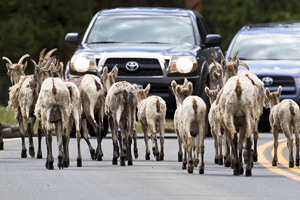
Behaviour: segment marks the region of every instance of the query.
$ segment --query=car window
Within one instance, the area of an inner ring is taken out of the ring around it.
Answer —
[[[238,57],[241,59],[248,60],[300,60],[300,32],[298,33],[272,33],[246,34],[242,34],[238,35],[232,48],[230,54],[231,58],[235,52],[239,51]]]
[[[134,43],[156,43],[179,44],[195,44],[193,29],[190,17],[184,17],[180,16],[176,17],[160,17],[152,16],[142,17],[144,16],[136,17],[125,17],[121,17],[99,16],[95,22],[87,38],[86,43],[109,42]]]

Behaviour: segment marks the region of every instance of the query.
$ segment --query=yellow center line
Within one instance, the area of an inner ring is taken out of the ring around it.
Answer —
[[[266,143],[262,145],[261,145],[257,148],[258,150],[258,155],[259,161],[263,166],[272,171],[276,173],[287,177],[293,179],[297,181],[300,181],[300,176],[293,174],[281,169],[280,168],[276,166],[272,166],[272,163],[267,160],[264,155],[264,152],[268,147],[273,146],[274,141],[271,141]],[[286,139],[284,138],[277,141],[280,142],[285,141]],[[281,155],[282,157],[282,152]],[[273,153],[272,156],[273,158]],[[279,161],[281,162],[283,161]],[[281,164],[283,163],[279,163]]]
[[[294,168],[289,168],[289,165],[289,161],[287,160],[286,159],[283,155],[282,153],[284,148],[288,146],[287,145],[286,142],[283,143],[278,146],[278,162],[283,166],[290,169],[288,170],[290,170],[300,174],[300,169],[296,166],[294,166]],[[293,148],[294,151],[292,152],[295,152],[295,146],[294,148],[293,146],[294,150]],[[271,154],[274,155],[274,154],[275,153]],[[295,139],[294,142],[295,144]],[[273,148],[273,150],[272,153],[274,150]]]

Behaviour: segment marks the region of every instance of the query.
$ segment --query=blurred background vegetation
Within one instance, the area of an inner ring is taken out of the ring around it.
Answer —
[[[43,48],[51,49],[57,47],[58,51],[55,54],[66,64],[76,48],[65,45],[64,38],[67,32],[79,32],[82,37],[91,19],[95,13],[104,8],[129,7],[174,7],[198,10],[206,19],[212,33],[216,33],[221,35],[223,40],[221,48],[225,51],[235,33],[244,25],[252,23],[259,23],[281,21],[299,20],[300,1],[296,0],[288,0],[284,1],[280,0],[209,0],[75,0],[45,0],[41,1],[29,0],[0,0],[0,57],[5,56],[11,59],[13,63],[17,62],[22,55],[29,53],[32,58],[37,61],[39,53]],[[11,85],[8,78],[4,60],[0,59],[0,93],[0,105],[7,106],[8,96],[8,89]],[[33,66],[30,62],[25,74],[31,74],[33,71]]]

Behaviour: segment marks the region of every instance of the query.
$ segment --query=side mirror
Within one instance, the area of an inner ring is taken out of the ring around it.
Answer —
[[[76,45],[77,47],[79,38],[79,33],[68,33],[65,37],[65,42],[70,45]]]
[[[206,37],[206,45],[207,47],[211,47],[220,46],[222,41],[221,36],[217,34],[208,34]]]

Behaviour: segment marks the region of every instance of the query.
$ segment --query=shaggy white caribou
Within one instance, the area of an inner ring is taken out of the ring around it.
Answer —
[[[106,97],[105,108],[105,112],[108,116],[112,133],[113,147],[113,157],[112,164],[117,166],[117,160],[120,154],[120,165],[125,167],[125,157],[129,158],[128,159],[128,165],[132,165],[132,158],[131,149],[132,139],[134,132],[136,120],[137,96],[137,85],[132,85],[129,83],[124,81],[114,83],[109,89]],[[119,142],[120,148],[119,147],[117,141],[119,138]],[[117,132],[120,127],[120,133]]]
[[[273,166],[277,166],[278,156],[277,158],[278,138],[278,132],[281,131],[283,132],[287,139],[287,145],[289,152],[289,166],[290,168],[294,167],[293,150],[293,139],[292,134],[294,130],[296,141],[296,166],[299,166],[299,149],[300,145],[299,132],[300,119],[299,118],[299,108],[298,104],[294,101],[290,99],[286,99],[280,102],[280,97],[282,89],[280,85],[278,90],[271,93],[267,87],[265,90],[266,97],[265,106],[271,109],[269,119],[274,139],[274,154],[272,164]]]
[[[150,160],[150,152],[148,144],[148,140],[147,127],[149,127],[151,134],[152,146],[152,150],[155,157],[157,161],[164,160],[164,136],[165,126],[166,106],[165,102],[161,97],[157,96],[151,96],[147,97],[150,89],[150,85],[149,83],[145,89],[140,89],[137,96],[138,98],[138,120],[140,121],[142,129],[144,133],[144,137],[146,148],[146,157],[145,155],[146,160]],[[160,153],[158,149],[157,138],[157,133],[161,134],[160,135],[160,142],[161,148]]]

